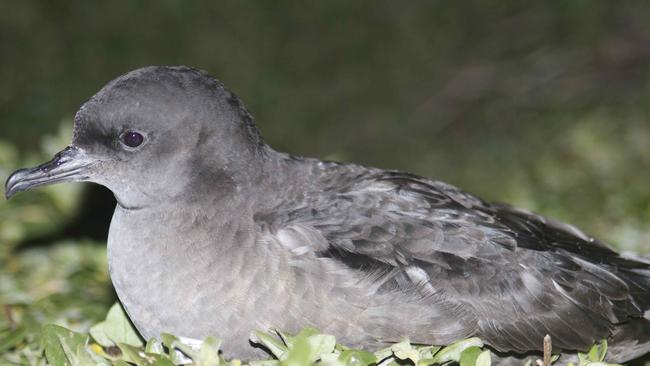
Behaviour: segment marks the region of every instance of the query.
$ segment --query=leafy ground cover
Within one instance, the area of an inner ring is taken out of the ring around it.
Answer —
[[[469,338],[444,347],[417,345],[404,341],[375,352],[352,349],[336,343],[335,336],[320,333],[313,328],[306,328],[294,337],[278,331],[262,332],[258,331],[251,334],[251,342],[266,347],[270,356],[266,359],[243,362],[237,359],[225,361],[219,354],[220,341],[211,336],[200,342],[189,342],[170,334],[163,334],[161,340],[151,339],[145,342],[138,336],[118,302],[109,309],[106,319],[89,328],[88,332],[77,332],[59,325],[47,324],[34,331],[30,325],[5,321],[0,332],[4,339],[0,344],[0,350],[4,351],[1,362],[8,365],[65,365],[78,366],[109,365],[166,366],[183,365],[212,366],[227,365],[238,366],[245,365],[260,366],[264,365],[293,366],[321,365],[326,366],[367,366],[376,365],[393,366],[409,364],[417,366],[456,364],[463,366],[492,366],[492,355],[479,338]],[[607,348],[605,343],[593,347],[588,354],[580,354],[578,366],[603,366]],[[526,362],[525,366],[532,365],[532,360]]]

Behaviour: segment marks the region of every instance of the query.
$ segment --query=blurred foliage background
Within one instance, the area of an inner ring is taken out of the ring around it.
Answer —
[[[68,143],[72,117],[79,106],[109,80],[132,69],[151,64],[184,64],[204,69],[221,80],[245,101],[270,145],[292,153],[409,171],[452,183],[489,200],[504,201],[569,222],[625,251],[650,252],[650,3],[642,1],[489,2],[481,1],[352,2],[339,0],[309,3],[288,1],[213,2],[169,0],[154,1],[0,1],[0,178],[4,181],[13,169],[43,161]],[[75,328],[100,319],[114,298],[106,272],[103,246],[114,203],[109,192],[99,187],[69,184],[37,190],[0,203],[0,301],[10,306],[11,317],[26,317],[38,323],[53,319]]]

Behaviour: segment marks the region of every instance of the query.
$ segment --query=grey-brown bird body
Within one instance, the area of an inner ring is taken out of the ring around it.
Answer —
[[[335,335],[343,343],[354,347],[375,348],[407,338],[417,343],[442,344],[477,335],[496,351],[519,355],[541,350],[544,335],[551,334],[556,349],[574,353],[604,339],[610,339],[610,361],[624,361],[650,351],[650,321],[645,317],[650,307],[650,265],[643,259],[625,258],[573,227],[509,206],[488,203],[445,183],[404,173],[289,156],[266,145],[239,99],[216,80],[199,71],[183,67],[151,67],[134,71],[113,81],[87,102],[77,114],[72,144],[55,162],[15,173],[7,182],[7,195],[52,181],[84,180],[106,185],[119,200],[110,227],[108,250],[110,274],[118,296],[145,339],[166,332],[199,340],[209,335],[223,339],[225,355],[243,358],[256,357],[248,342],[250,331],[275,327],[293,333],[308,325]],[[144,138],[138,146],[123,136],[134,133]]]

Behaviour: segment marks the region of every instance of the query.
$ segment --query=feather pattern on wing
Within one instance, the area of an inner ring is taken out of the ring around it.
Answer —
[[[319,192],[289,205],[275,207],[272,221],[268,221],[281,243],[297,254],[311,253],[320,258],[327,258],[363,277],[372,279],[366,289],[372,297],[387,293],[418,293],[421,306],[418,311],[427,312],[426,303],[448,303],[456,312],[447,315],[471,318],[475,323],[465,325],[470,333],[481,337],[496,350],[522,352],[540,348],[545,334],[551,334],[556,348],[570,350],[583,349],[613,333],[617,326],[634,318],[641,318],[650,305],[649,264],[623,258],[603,244],[571,226],[501,204],[491,204],[447,184],[404,173],[369,170],[362,173],[346,174],[346,165],[318,163],[324,173],[313,179],[313,188]],[[435,323],[411,335],[413,341],[428,343],[436,340]]]

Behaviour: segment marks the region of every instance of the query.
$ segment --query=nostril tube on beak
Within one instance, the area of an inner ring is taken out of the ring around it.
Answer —
[[[50,161],[42,164],[35,168],[41,170],[44,172],[48,172],[60,166],[75,156],[77,152],[76,148],[69,146],[55,154],[54,158]]]
[[[94,161],[90,159],[78,149],[74,147],[67,147],[55,155],[53,159],[47,162],[32,168],[19,169],[10,175],[5,184],[5,197],[8,199],[19,192],[28,190],[43,185],[72,181],[82,181],[87,179],[87,169]]]

